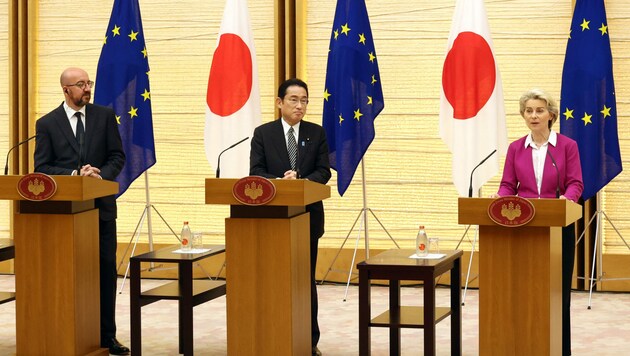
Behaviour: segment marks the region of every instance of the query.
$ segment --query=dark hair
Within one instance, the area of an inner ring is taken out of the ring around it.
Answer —
[[[297,86],[301,87],[305,89],[308,97],[308,88],[307,84],[303,81],[297,78],[293,78],[285,81],[279,86],[278,93],[278,97],[282,99],[286,94],[287,89],[291,86]]]

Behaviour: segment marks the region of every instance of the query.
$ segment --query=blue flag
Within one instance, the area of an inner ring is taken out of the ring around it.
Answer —
[[[118,122],[124,150],[126,155],[126,164],[117,179],[119,185],[118,197],[125,192],[131,183],[156,162],[152,118],[148,58],[145,43],[138,0],[115,0],[97,69],[95,96],[94,103],[113,108]]]
[[[384,107],[383,95],[376,54],[367,11],[364,0],[338,0],[332,31],[329,49],[324,97],[323,124],[328,139],[331,167],[337,171],[337,183],[339,194],[343,195],[352,180],[357,167],[375,136],[374,120]]]
[[[578,143],[584,183],[583,199],[589,199],[622,171],[622,164],[618,139],[616,102],[612,66],[612,58],[608,28],[603,0],[577,0],[574,11],[566,53],[562,82],[560,119],[561,132]]]

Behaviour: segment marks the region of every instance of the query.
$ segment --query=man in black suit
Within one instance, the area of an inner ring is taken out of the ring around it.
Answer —
[[[310,122],[302,121],[308,105],[308,88],[305,82],[298,79],[289,79],[280,85],[275,103],[281,111],[282,118],[262,125],[256,128],[251,142],[250,163],[250,174],[271,178],[294,179],[306,179],[320,183],[326,184],[331,176],[328,146],[324,129],[319,125]],[[312,341],[313,355],[322,355],[317,347],[320,335],[317,319],[318,304],[315,280],[315,269],[317,260],[318,240],[324,233],[324,213],[322,201],[306,206],[306,211],[310,213],[311,288],[312,330]],[[290,147],[297,144],[297,152],[292,159],[289,152],[296,150]]]
[[[114,180],[124,166],[125,156],[114,112],[110,108],[90,104],[92,83],[86,71],[79,68],[68,68],[61,74],[60,81],[65,98],[64,102],[58,107],[38,120],[36,124],[35,171],[52,175],[77,175],[93,177],[99,179]],[[115,309],[117,277],[116,264],[116,249],[117,245],[116,228],[117,209],[115,195],[95,199],[95,205],[99,210],[99,227],[100,241],[99,245],[101,324],[101,346],[109,349],[110,354],[119,355],[129,354],[129,349],[116,340]]]

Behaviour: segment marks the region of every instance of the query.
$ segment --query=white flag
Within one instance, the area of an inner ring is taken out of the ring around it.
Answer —
[[[460,196],[468,196],[471,173],[474,168],[496,148],[497,152],[474,172],[472,188],[475,196],[480,187],[498,172],[500,155],[504,155],[507,147],[507,135],[502,85],[499,71],[494,57],[488,22],[483,0],[457,0],[447,47],[447,51],[442,74],[442,88],[440,104],[440,136],[453,154],[453,182]]]
[[[205,143],[206,155],[210,165],[221,171],[219,176],[238,178],[248,175],[250,144],[248,140],[224,153],[221,159],[220,167],[216,167],[219,153],[230,146],[247,137],[251,138],[254,128],[261,124],[261,113],[259,87],[255,49],[246,0],[227,0],[210,71],[208,84],[205,133]]]

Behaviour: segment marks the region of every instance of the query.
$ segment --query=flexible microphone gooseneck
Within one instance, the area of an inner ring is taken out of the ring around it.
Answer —
[[[23,144],[27,143],[28,142],[37,137],[37,135],[35,135],[31,137],[18,143],[12,147],[10,149],[7,153],[5,167],[4,171],[4,175],[8,175],[8,162],[10,153],[15,149]]]
[[[480,166],[487,160],[495,153],[497,152],[497,149],[495,149],[478,164],[471,172],[470,178],[469,193],[468,197],[472,197],[472,190],[473,174],[476,169]]]
[[[245,138],[233,144],[227,148],[222,151],[218,156],[217,166],[216,171],[216,178],[219,178],[220,176],[220,159],[222,154],[227,151],[233,148],[243,142],[250,138],[248,137]]]
[[[551,154],[549,149],[547,149],[547,155],[551,158],[552,162],[553,165],[556,171],[557,178],[556,193],[556,198],[559,198],[560,196],[560,187],[559,174],[559,170],[557,166],[556,162]]]

